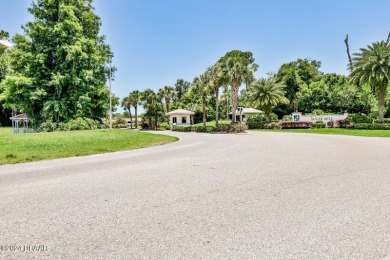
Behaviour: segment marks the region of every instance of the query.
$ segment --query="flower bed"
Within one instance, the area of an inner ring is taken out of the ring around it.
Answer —
[[[311,128],[312,124],[312,122],[310,121],[283,121],[285,122],[281,122],[281,124],[280,124],[282,129],[286,129],[301,128]]]

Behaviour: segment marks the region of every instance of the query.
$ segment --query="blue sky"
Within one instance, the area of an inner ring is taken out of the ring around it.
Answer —
[[[390,1],[386,0],[338,0],[284,0],[239,0],[95,0],[96,13],[103,19],[102,32],[115,53],[114,64],[118,69],[113,87],[114,94],[122,98],[135,89],[141,90],[148,88],[157,89],[166,85],[173,85],[179,77],[189,81],[200,74],[228,51],[235,49],[252,52],[259,66],[257,77],[265,76],[267,72],[276,72],[281,64],[300,58],[310,58],[322,61],[322,71],[347,74],[347,57],[343,40],[349,34],[351,53],[374,41],[385,40],[390,29],[389,15]],[[33,0],[0,0],[0,29],[9,31],[11,35],[22,32],[21,25],[32,19],[27,10]]]

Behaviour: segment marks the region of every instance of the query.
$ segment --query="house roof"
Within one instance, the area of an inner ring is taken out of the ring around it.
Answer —
[[[30,119],[27,114],[23,113],[24,114],[20,114],[10,118],[11,120],[22,119]]]
[[[257,109],[251,108],[243,108],[242,110],[242,114],[260,114],[264,112],[262,111]],[[237,110],[236,109],[236,114],[240,114],[241,113]],[[232,114],[232,112],[228,113],[231,114]]]
[[[191,111],[182,109],[176,109],[178,110],[174,110],[168,113],[165,114],[167,115],[194,115],[195,113]]]

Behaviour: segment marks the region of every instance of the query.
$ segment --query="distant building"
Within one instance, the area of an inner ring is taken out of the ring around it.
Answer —
[[[248,108],[238,107],[236,111],[236,122],[246,122],[246,121],[249,117],[259,115],[263,113],[263,111],[252,108]],[[232,113],[233,112],[229,113],[229,118],[232,119]]]
[[[194,112],[182,109],[178,109],[165,114],[170,116],[169,125],[170,123],[170,127],[172,130],[174,126],[186,126],[191,125],[191,115],[192,117],[195,113]]]

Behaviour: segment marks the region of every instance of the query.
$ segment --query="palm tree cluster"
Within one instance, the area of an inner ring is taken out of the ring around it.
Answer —
[[[204,73],[194,78],[192,83],[179,79],[174,87],[169,86],[165,86],[156,92],[149,88],[143,92],[135,91],[131,92],[128,97],[125,97],[122,102],[122,107],[130,112],[132,106],[137,112],[137,106],[142,105],[146,111],[144,118],[148,120],[149,128],[154,129],[158,127],[159,120],[169,120],[163,115],[171,111],[172,107],[188,109],[194,111],[197,107],[197,103],[195,97],[199,97],[201,105],[202,117],[203,125],[206,126],[208,107],[208,103],[211,98],[215,105],[215,116],[216,126],[218,126],[219,117],[220,89],[223,88],[222,100],[226,103],[226,117],[228,120],[230,108],[232,112],[232,120],[235,124],[238,104],[239,89],[244,83],[247,88],[247,96],[243,97],[245,104],[256,106],[256,108],[264,109],[267,115],[272,111],[272,107],[278,104],[287,102],[285,97],[284,86],[281,84],[276,84],[273,79],[266,80],[262,79],[256,80],[254,74],[258,67],[254,62],[253,54],[250,52],[245,52],[234,50],[222,57],[213,65],[207,68]]]
[[[237,105],[250,106],[263,110],[268,120],[275,107],[293,102],[293,99],[289,100],[286,96],[291,98],[295,97],[287,92],[291,88],[291,82],[285,79],[281,79],[279,74],[269,74],[268,78],[255,79],[254,74],[258,67],[254,62],[253,53],[234,50],[222,57],[213,65],[207,68],[204,73],[194,78],[191,83],[179,78],[174,87],[166,86],[155,92],[150,88],[142,92],[135,90],[122,100],[122,107],[129,112],[131,118],[131,108],[135,108],[135,117],[138,118],[137,109],[140,104],[146,111],[144,117],[148,122],[149,128],[156,129],[160,121],[168,121],[164,115],[174,108],[182,108],[198,112],[198,123],[201,119],[206,126],[207,117],[215,117],[217,127],[220,114],[219,104],[221,99],[224,103],[223,109],[226,113],[226,118],[229,118],[229,111],[232,111],[232,120],[235,124]],[[390,81],[390,44],[388,40],[373,43],[365,48],[361,48],[359,52],[352,55],[350,66],[350,83],[358,88],[369,85],[377,98],[379,114],[379,124],[384,122],[385,107]],[[242,91],[239,101],[239,89],[244,83],[247,87]],[[308,64],[318,68],[320,63],[316,64]],[[219,95],[221,87],[223,89],[222,96]],[[314,87],[309,81],[307,86]],[[214,109],[210,107],[215,105]]]

